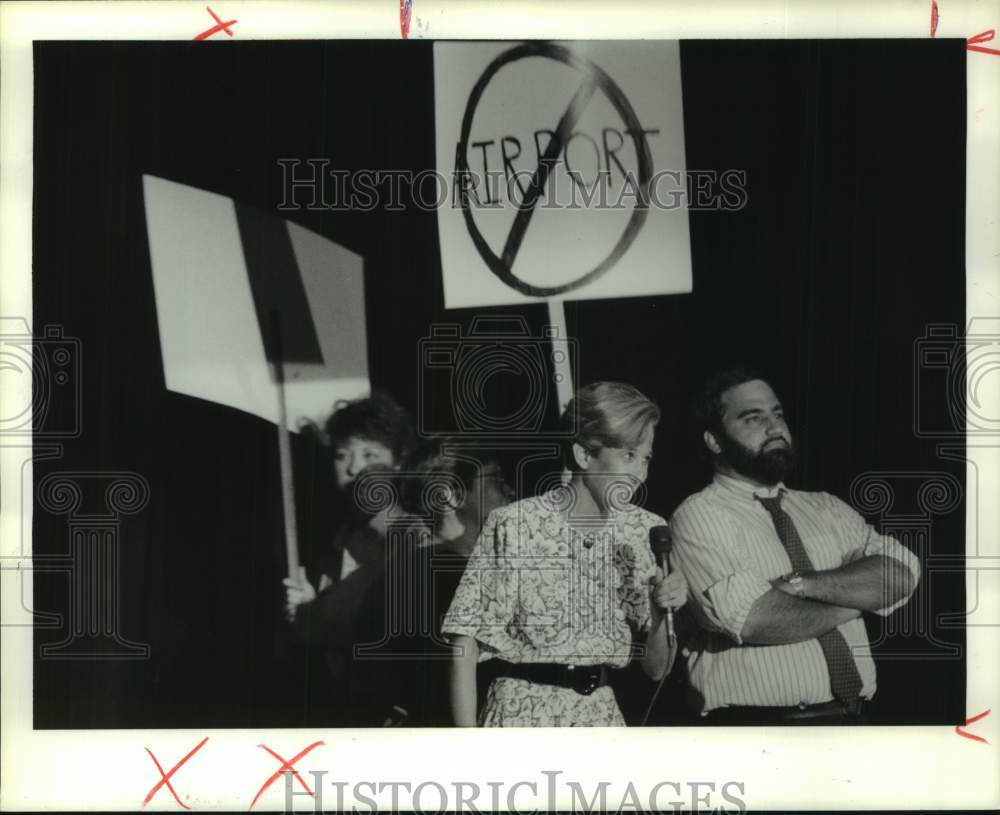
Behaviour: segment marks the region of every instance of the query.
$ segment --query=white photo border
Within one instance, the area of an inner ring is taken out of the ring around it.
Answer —
[[[558,807],[568,807],[565,781],[576,781],[591,791],[598,780],[610,780],[609,804],[615,808],[630,783],[645,806],[649,790],[665,781],[680,784],[689,809],[691,782],[715,783],[713,805],[727,805],[717,794],[728,781],[744,786],[730,789],[752,809],[968,809],[1000,807],[997,749],[1000,738],[1000,701],[996,668],[1000,663],[1000,534],[1000,511],[987,496],[1000,494],[1000,439],[968,439],[967,590],[979,602],[967,631],[967,716],[996,709],[969,729],[988,743],[960,737],[954,727],[823,728],[821,739],[812,728],[604,729],[585,734],[557,729],[500,732],[479,730],[153,730],[39,731],[32,730],[32,628],[9,624],[23,613],[16,591],[2,595],[2,765],[0,769],[0,808],[7,810],[136,810],[159,777],[145,748],[150,748],[167,771],[207,735],[205,746],[171,779],[190,810],[245,809],[277,764],[260,743],[289,758],[313,741],[324,741],[297,768],[326,771],[325,807],[336,806],[329,780],[400,782],[504,782],[504,796],[521,780],[513,801],[518,809],[547,809],[547,772],[560,772]],[[542,7],[526,0],[488,3],[414,0],[409,37],[460,39],[928,38],[931,0],[854,2],[647,2],[551,2]],[[34,40],[189,40],[212,24],[204,0],[173,2],[8,2],[0,8],[0,317],[32,319],[33,45]],[[968,319],[1000,317],[1000,58],[970,50],[967,62],[966,270]],[[221,18],[237,20],[232,38],[218,36],[212,47],[252,40],[286,39],[401,38],[399,8],[395,0],[333,2],[219,2],[208,3]],[[0,439],[0,551],[5,569],[21,559],[30,565],[31,493],[30,442]],[[939,38],[969,37],[1000,25],[1000,3],[940,0]],[[253,809],[283,810],[284,780],[276,782]],[[9,382],[8,403],[29,404],[31,376]],[[147,809],[180,811],[164,787]],[[311,811],[312,800],[300,795],[295,808]],[[371,796],[388,809],[389,790]],[[679,796],[661,791],[661,806]],[[997,401],[981,410],[996,417]]]

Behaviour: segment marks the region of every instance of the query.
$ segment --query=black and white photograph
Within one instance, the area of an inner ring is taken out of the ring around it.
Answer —
[[[995,662],[997,611],[995,486],[998,407],[995,99],[971,78],[984,63],[995,90],[1000,53],[936,4],[912,4],[916,33],[857,33],[802,23],[771,33],[686,27],[634,30],[643,9],[629,9],[619,33],[512,35],[469,16],[466,35],[447,34],[447,11],[404,0],[373,35],[311,27],[315,5],[284,34],[253,28],[254,4],[168,4],[165,34],[106,9],[114,33],[74,35],[70,23],[5,6],[4,133],[31,112],[3,153],[3,334],[3,609],[5,698],[4,754],[5,807],[295,810],[618,809],[623,800],[639,811],[995,804]],[[46,790],[31,739],[81,757],[89,738],[110,757],[81,759],[72,783]],[[977,779],[932,790],[928,767]]]

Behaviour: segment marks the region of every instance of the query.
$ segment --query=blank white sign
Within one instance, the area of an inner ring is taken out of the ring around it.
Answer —
[[[278,390],[266,354],[233,199],[153,176],[142,177],[165,382],[169,390],[233,407],[277,423],[279,419]],[[320,421],[329,414],[335,401],[369,394],[362,258],[331,241],[277,217],[275,225],[287,230],[292,256],[288,262],[296,266],[308,303],[308,314],[282,315],[286,322],[311,319],[323,362],[287,362],[285,369],[289,430],[297,430],[303,420]]]

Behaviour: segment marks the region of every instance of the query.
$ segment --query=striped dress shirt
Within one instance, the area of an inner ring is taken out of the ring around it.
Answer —
[[[689,680],[704,713],[722,706],[792,706],[833,700],[828,669],[821,646],[816,639],[781,645],[749,645],[742,642],[741,631],[753,603],[771,588],[770,581],[792,571],[791,563],[768,512],[754,496],[771,497],[784,490],[782,508],[791,516],[815,570],[830,570],[865,556],[880,555],[896,559],[911,569],[915,586],[921,572],[917,558],[893,538],[881,535],[844,502],[827,493],[789,490],[780,484],[769,489],[757,488],[740,479],[716,473],[712,484],[684,501],[672,517],[675,559],[690,585],[690,604],[702,627],[688,657]],[[852,651],[863,684],[861,695],[870,699],[876,690],[876,674],[864,623],[860,617],[838,626]],[[875,613],[885,616],[909,600],[907,596]]]

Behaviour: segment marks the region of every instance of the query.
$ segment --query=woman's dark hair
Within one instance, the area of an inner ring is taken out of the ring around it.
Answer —
[[[353,438],[359,438],[380,443],[391,450],[397,463],[411,456],[417,440],[413,425],[408,412],[387,394],[376,392],[369,397],[350,401],[338,401],[334,406],[334,411],[325,424],[326,440],[331,447],[335,448]]]
[[[451,436],[435,436],[422,442],[411,457],[403,464],[402,475],[401,504],[405,510],[419,516],[437,515],[445,509],[444,495],[446,487],[452,494],[464,495],[473,488],[475,479],[487,471],[498,470],[507,482],[505,463],[497,451],[486,445],[469,446],[467,440]]]

